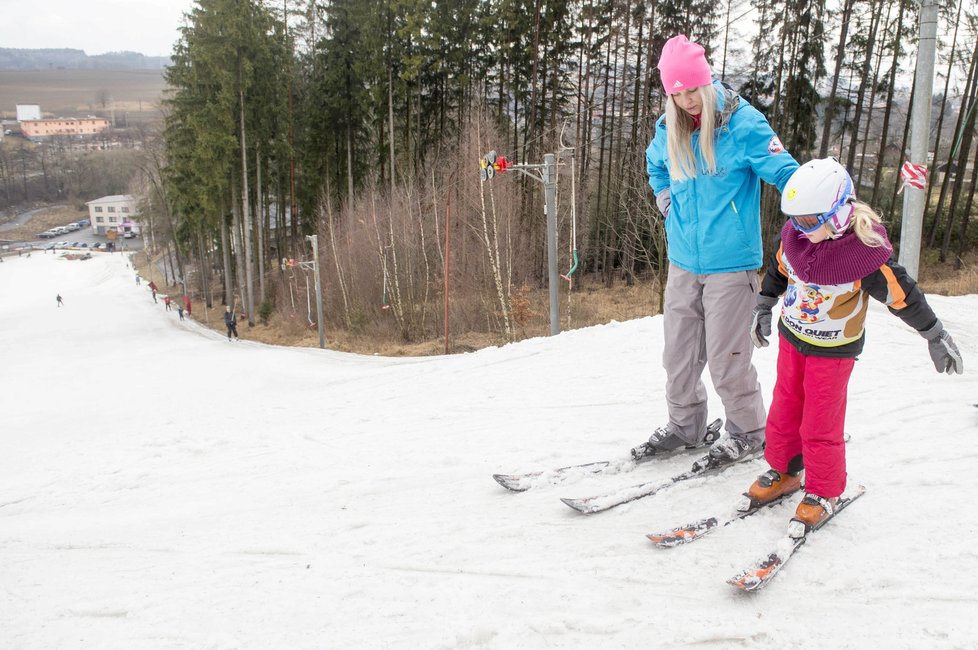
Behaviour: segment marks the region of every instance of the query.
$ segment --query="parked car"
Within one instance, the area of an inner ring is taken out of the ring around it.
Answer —
[[[91,224],[90,220],[86,219],[83,219],[76,222],[80,227],[84,227],[87,226]]]

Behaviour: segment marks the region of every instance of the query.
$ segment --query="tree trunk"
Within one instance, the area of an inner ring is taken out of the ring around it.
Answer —
[[[976,48],[971,60],[965,89],[964,98],[959,109],[958,119],[955,128],[952,147],[948,157],[946,171],[944,176],[932,227],[932,232],[929,238],[929,245],[933,245],[940,227],[945,202],[950,185],[951,169],[954,163],[953,159],[962,140],[968,115],[978,98],[978,76],[976,72],[978,68],[978,48]],[[958,168],[956,177],[961,179],[964,170]],[[952,202],[950,212],[955,204]]]
[[[234,302],[233,289],[233,276],[231,260],[230,244],[227,231],[228,226],[222,212],[220,223],[221,247],[225,282],[224,293],[224,303],[233,307]]]
[[[892,111],[896,77],[899,66],[900,43],[903,29],[903,21],[905,13],[905,3],[901,1],[898,15],[897,24],[893,40],[893,54],[888,85],[888,89],[884,114],[881,137],[877,157],[876,170],[870,204],[875,206],[883,173],[885,154],[889,136],[889,127]],[[897,160],[897,169],[902,164],[902,160]]]
[[[828,156],[828,150],[831,139],[831,130],[839,81],[845,57],[846,51],[848,30],[855,0],[845,0],[843,10],[839,41],[836,50],[836,62],[829,96],[824,113],[824,121],[819,152],[819,158],[824,158]],[[839,153],[841,157],[841,148]]]
[[[259,299],[262,304],[266,301],[266,292],[265,271],[266,267],[265,206],[263,192],[262,163],[262,152],[259,144],[256,150],[256,209],[257,255],[257,266],[259,285]]]
[[[244,93],[239,64],[239,118],[242,187],[241,198],[241,223],[244,241],[242,249],[235,248],[239,251],[240,262],[244,264],[245,289],[243,303],[249,327],[254,325],[254,280],[253,273],[254,269],[251,232],[252,228],[252,220],[250,204],[246,136]]]
[[[611,230],[608,226],[610,217],[602,208],[606,202],[604,196],[609,189],[604,179],[606,166],[605,162],[606,142],[609,129],[608,123],[609,113],[610,79],[612,72],[611,59],[612,41],[609,37],[606,46],[603,84],[602,113],[600,124],[600,136],[598,140],[599,160],[597,172],[596,195],[594,205],[597,212],[595,216],[598,227],[598,238],[596,243],[600,248],[602,256],[602,270],[605,286],[610,287],[613,283],[613,262],[610,261],[611,238]],[[608,165],[610,168],[610,156]]]
[[[857,175],[855,179],[855,188],[861,188],[866,159],[867,145],[868,147],[870,129],[873,124],[873,119],[874,107],[878,85],[878,81],[883,57],[883,47],[878,47],[877,52],[876,63],[873,70],[873,75],[870,93],[869,107],[866,122],[864,129]],[[888,4],[886,18],[883,24],[888,26],[890,15],[890,7]],[[878,167],[874,175],[878,175],[879,171]],[[902,0],[900,2],[902,7]]]
[[[963,2],[958,2],[958,11],[947,69],[945,86],[936,130],[933,161],[931,163],[932,170],[928,180],[927,200],[925,202],[925,222],[926,220],[926,211],[930,206],[935,185],[939,158],[941,137],[948,98],[950,83],[956,61],[955,58],[958,29]],[[935,212],[927,238],[927,244],[930,248],[934,245],[939,224],[939,207]],[[949,150],[947,164],[950,164],[953,153]],[[960,124],[961,114],[959,113],[958,127]],[[945,187],[942,183],[942,192]],[[953,137],[952,142],[949,146],[953,146]]]
[[[976,191],[978,187],[978,151],[976,151],[976,157],[972,162],[973,166],[968,197],[964,212],[962,216],[959,234],[958,251],[955,257],[955,270],[961,271],[963,263],[963,259],[967,246],[967,231]]]
[[[911,87],[911,93],[907,103],[908,109],[900,148],[901,158],[908,150],[908,145],[912,115],[912,111],[910,107],[912,107],[915,94],[915,85],[916,71]],[[902,184],[898,181],[894,185],[889,204],[886,211],[891,214],[891,216],[896,222],[897,218],[895,212],[896,198]]]
[[[861,68],[859,88],[857,94],[857,100],[853,116],[852,135],[846,162],[846,168],[851,172],[854,168],[856,152],[858,147],[859,141],[858,135],[862,117],[866,88],[869,78],[873,53],[881,11],[874,0],[871,6],[871,13],[870,28],[867,37],[867,43],[865,57]]]
[[[939,258],[941,262],[946,262],[955,218],[966,175],[967,163],[970,156],[976,116],[975,111],[969,110],[965,122],[963,136],[961,140],[958,156],[958,160],[951,200],[948,212],[948,218]],[[962,218],[967,220],[967,214],[963,214]],[[978,57],[978,49],[976,49],[976,57]],[[976,99],[972,99],[972,105]]]
[[[393,201],[394,190],[396,177],[394,135],[395,134],[394,125],[393,96],[392,64],[388,63],[388,106],[389,144],[390,185],[389,188],[391,199]]]
[[[346,132],[346,144],[347,182],[347,205],[352,207],[354,200],[353,160],[353,144],[352,124],[348,124]]]

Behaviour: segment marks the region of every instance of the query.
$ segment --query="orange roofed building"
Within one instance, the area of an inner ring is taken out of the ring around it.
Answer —
[[[20,121],[22,135],[32,141],[41,141],[60,136],[86,136],[101,133],[109,128],[109,121],[104,118],[88,117],[90,118],[58,118]]]

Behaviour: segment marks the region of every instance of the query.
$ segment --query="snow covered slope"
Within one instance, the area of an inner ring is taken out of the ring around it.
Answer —
[[[0,648],[669,648],[673,647],[968,648],[978,639],[978,508],[978,295],[929,299],[964,353],[966,375],[951,377],[934,372],[925,341],[876,303],[870,310],[868,344],[852,375],[848,420],[850,481],[867,485],[867,496],[814,537],[766,591],[745,596],[723,582],[780,537],[794,505],[771,509],[687,547],[658,550],[643,536],[730,506],[765,466],[759,460],[590,518],[576,514],[558,501],[679,473],[694,459],[685,455],[624,474],[594,477],[516,495],[499,488],[490,474],[619,457],[665,420],[660,317],[616,323],[452,357],[393,359],[229,341],[156,305],[120,255],[70,262],[39,254],[7,259],[0,273]],[[774,384],[776,344],[754,354],[767,398]],[[711,393],[712,416],[723,416]]]

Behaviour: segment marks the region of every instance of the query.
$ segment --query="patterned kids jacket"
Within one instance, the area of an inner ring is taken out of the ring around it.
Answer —
[[[881,225],[875,230],[884,237],[885,246],[873,249],[862,243],[851,230],[838,240],[829,240],[813,244],[786,222],[781,234],[781,245],[771,259],[762,283],[761,294],[770,297],[784,296],[779,331],[799,352],[808,355],[826,357],[854,357],[862,352],[865,336],[865,319],[870,297],[886,305],[890,311],[916,330],[922,331],[934,326],[937,318],[914,280],[901,265],[890,259],[892,248]]]

